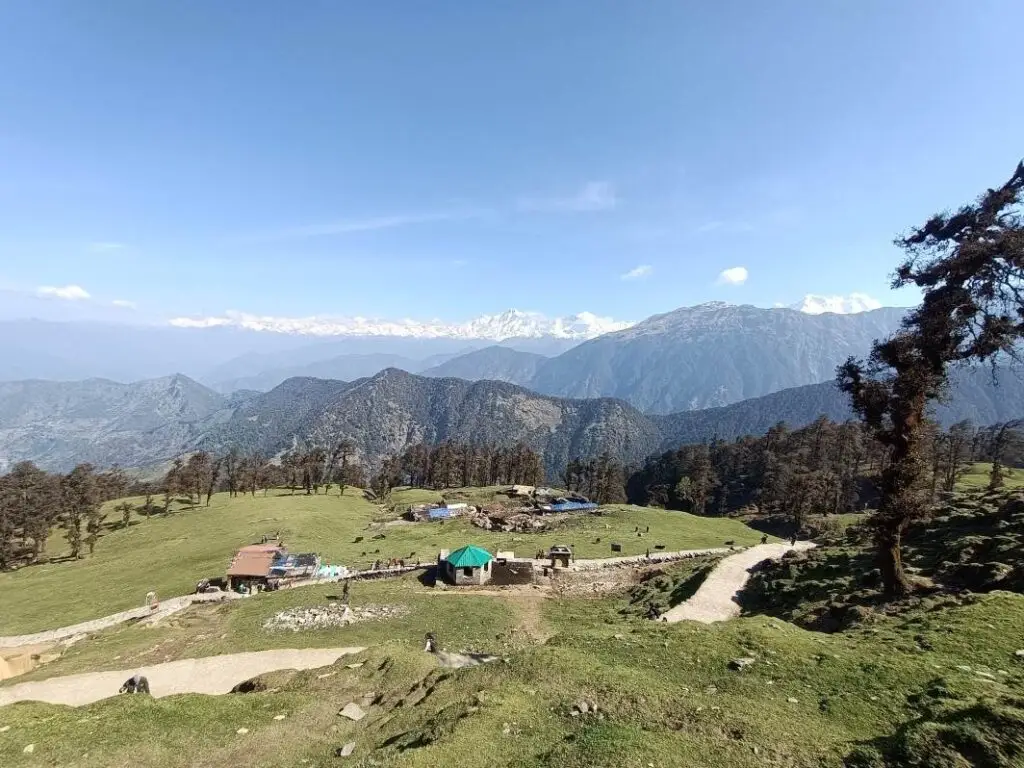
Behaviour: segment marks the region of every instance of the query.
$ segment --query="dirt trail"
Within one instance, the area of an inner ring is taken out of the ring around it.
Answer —
[[[663,614],[662,619],[670,623],[688,620],[710,623],[732,619],[740,616],[740,607],[735,598],[750,577],[750,568],[766,559],[778,559],[791,550],[806,550],[816,546],[810,542],[798,542],[795,547],[787,543],[777,543],[758,545],[724,559],[715,567],[692,597]]]
[[[0,687],[0,706],[28,700],[75,706],[80,706],[118,695],[119,688],[131,675],[140,674],[148,678],[152,695],[157,698],[184,693],[196,693],[214,695],[226,694],[238,683],[259,675],[282,669],[306,670],[331,665],[343,656],[361,652],[363,647],[322,649],[289,649],[242,653],[181,660],[132,669],[79,674]]]

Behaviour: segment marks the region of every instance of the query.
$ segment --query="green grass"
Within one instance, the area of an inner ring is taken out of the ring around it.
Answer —
[[[959,480],[958,486],[964,489],[981,488],[988,488],[992,463],[980,462],[971,465],[967,472]],[[1024,487],[1024,470],[1008,468],[1004,468],[1004,489],[1012,489]]]
[[[88,665],[132,667],[127,657],[157,645],[172,657],[279,646],[370,644],[361,670],[347,670],[342,659],[331,678],[317,680],[318,669],[278,683],[280,692],[218,697],[184,696],[155,700],[126,696],[75,709],[28,703],[0,710],[0,765],[146,766],[293,766],[334,764],[333,749],[353,739],[359,745],[350,765],[368,766],[494,765],[521,768],[540,766],[692,766],[698,768],[773,766],[835,766],[857,749],[871,749],[923,715],[922,695],[940,684],[968,703],[1024,696],[1024,667],[1013,655],[1024,633],[1024,596],[996,592],[967,605],[888,618],[867,629],[832,635],[815,634],[763,615],[715,625],[663,625],[621,615],[629,596],[541,601],[540,619],[551,636],[546,643],[524,642],[516,630],[524,620],[524,605],[514,595],[425,594],[413,578],[357,586],[354,601],[405,602],[412,610],[404,619],[355,626],[329,633],[274,635],[262,631],[262,621],[285,606],[324,599],[322,588],[284,592],[183,616],[179,626],[148,630],[130,626],[75,647],[47,673],[65,673]],[[429,627],[447,647],[498,651],[510,661],[459,671],[437,670],[418,644]],[[334,715],[342,705],[369,692],[381,697],[367,719],[356,725]],[[597,702],[604,717],[570,717],[570,707],[582,698]],[[743,673],[728,669],[729,659],[751,655],[758,661]],[[198,635],[208,636],[189,647],[175,643]],[[31,758],[21,753],[29,742],[37,745]]]
[[[316,551],[329,561],[363,569],[378,558],[434,561],[439,550],[470,544],[531,555],[554,544],[573,544],[579,558],[611,557],[610,541],[622,542],[622,555],[639,555],[660,542],[668,551],[722,546],[728,540],[744,546],[758,542],[761,535],[737,521],[696,517],[685,513],[626,506],[609,507],[602,516],[574,515],[557,530],[538,534],[512,534],[489,532],[457,519],[445,522],[384,526],[377,522],[381,510],[352,489],[343,497],[272,492],[267,496],[229,498],[227,494],[214,495],[211,506],[180,510],[166,517],[137,518],[128,529],[111,531],[101,538],[93,555],[74,562],[55,562],[0,574],[0,635],[20,634],[64,626],[141,605],[147,592],[154,589],[163,598],[190,593],[200,578],[224,574],[236,548],[259,540],[261,534],[281,531],[285,545],[292,551]],[[65,544],[55,530],[49,555],[61,555]],[[640,539],[633,530],[650,526],[650,532]]]

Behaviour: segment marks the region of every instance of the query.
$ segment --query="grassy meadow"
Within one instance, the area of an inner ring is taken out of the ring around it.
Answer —
[[[226,606],[196,608],[161,628],[122,627],[70,648],[64,658],[22,680],[99,668],[118,668],[225,651],[312,645],[368,645],[368,650],[327,670],[272,675],[273,692],[223,696],[122,697],[75,709],[27,702],[0,710],[0,765],[148,766],[321,766],[334,764],[333,749],[355,740],[356,752],[345,764],[368,766],[496,765],[523,768],[530,766],[836,766],[857,749],[870,752],[902,723],[912,728],[919,718],[922,698],[939,689],[947,701],[1000,701],[1024,694],[1024,665],[1014,655],[1024,633],[1024,596],[998,592],[939,613],[923,611],[882,620],[864,629],[833,635],[809,632],[774,618],[757,616],[715,625],[663,625],[620,613],[629,604],[625,594],[588,599],[528,599],[519,594],[429,594],[412,576],[398,580],[356,585],[352,602],[403,603],[412,609],[406,617],[314,633],[270,633],[261,622],[283,607],[325,600],[327,587],[283,592]],[[456,671],[442,670],[420,649],[424,631],[435,631],[444,647],[496,652],[509,661]],[[368,718],[353,724],[335,713],[349,701],[364,702],[369,692]],[[572,706],[582,699],[598,704],[599,714],[571,715]],[[744,655],[757,660],[744,672],[731,671],[728,661]],[[358,670],[345,667],[354,661],[366,661]]]
[[[140,605],[150,589],[163,598],[190,593],[200,578],[224,574],[236,549],[279,531],[288,550],[317,552],[330,562],[365,569],[377,558],[434,561],[439,550],[470,544],[529,556],[554,544],[573,544],[579,558],[611,557],[610,541],[622,542],[622,555],[639,555],[661,543],[668,551],[722,546],[728,540],[742,546],[758,542],[761,534],[736,521],[698,517],[679,512],[624,506],[608,507],[601,516],[578,515],[553,532],[522,534],[489,532],[457,519],[439,523],[382,522],[395,515],[381,513],[381,508],[364,500],[357,490],[351,489],[343,496],[294,494],[279,490],[253,497],[216,494],[209,506],[175,508],[169,515],[135,516],[129,528],[110,530],[100,539],[93,555],[74,562],[58,560],[66,551],[60,530],[54,531],[47,554],[57,561],[0,574],[0,635],[22,634],[69,625]],[[392,503],[402,505],[441,497],[436,492],[398,491]],[[633,530],[650,526],[650,533],[640,539]]]

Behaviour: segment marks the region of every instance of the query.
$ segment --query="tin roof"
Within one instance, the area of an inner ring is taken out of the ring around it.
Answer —
[[[272,549],[256,550],[252,548],[243,548],[234,557],[227,571],[227,576],[242,576],[263,577],[267,576],[280,550]]]

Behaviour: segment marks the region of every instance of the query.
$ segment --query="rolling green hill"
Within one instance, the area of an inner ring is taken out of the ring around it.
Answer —
[[[74,562],[55,562],[0,574],[0,635],[20,634],[69,625],[141,605],[147,592],[154,589],[162,598],[191,593],[200,578],[223,575],[236,549],[279,531],[290,552],[315,551],[331,562],[364,569],[376,559],[402,558],[432,562],[442,548],[454,549],[470,542],[493,550],[516,550],[525,557],[556,543],[574,544],[579,558],[611,556],[609,541],[622,541],[624,555],[641,554],[656,542],[671,550],[717,547],[730,540],[740,545],[755,543],[761,534],[736,521],[695,517],[684,513],[625,506],[608,508],[604,516],[575,516],[563,530],[536,534],[491,533],[462,521],[384,526],[380,509],[362,499],[360,492],[351,490],[343,497],[273,491],[266,496],[230,498],[225,492],[214,496],[210,507],[182,508],[166,517],[137,518],[127,530],[114,529],[101,538],[93,556]],[[64,541],[56,534],[50,540],[52,558],[61,558]],[[650,537],[639,539],[633,531],[650,526]]]

